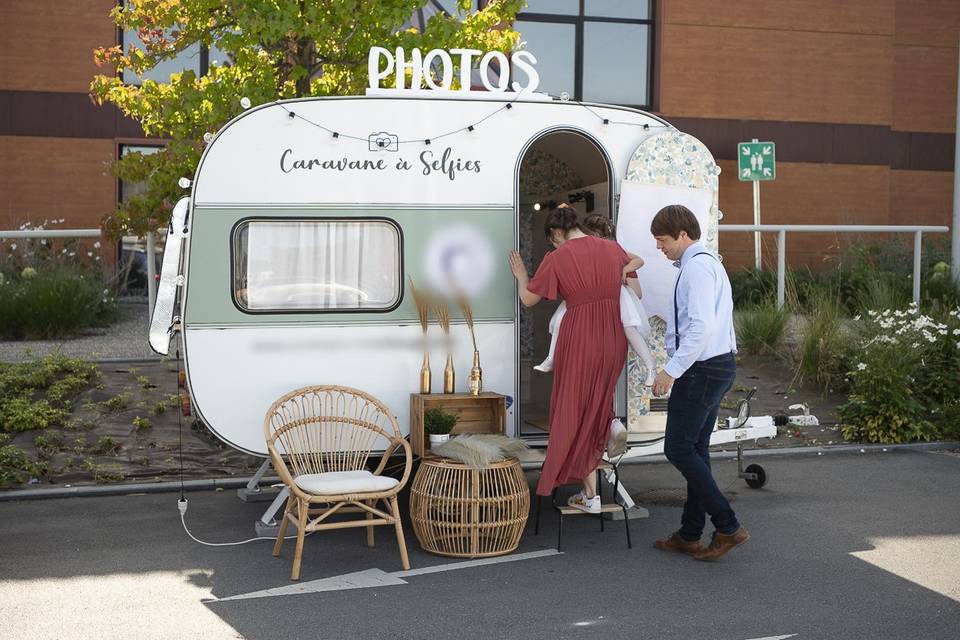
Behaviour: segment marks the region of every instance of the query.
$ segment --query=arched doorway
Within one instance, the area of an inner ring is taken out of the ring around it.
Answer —
[[[519,249],[530,272],[534,273],[549,248],[542,229],[551,207],[563,202],[571,204],[581,216],[597,214],[613,217],[610,163],[601,148],[587,136],[571,130],[557,130],[543,135],[530,144],[521,161],[519,173],[518,227]],[[519,361],[518,366],[519,394],[517,409],[516,434],[534,440],[545,440],[549,429],[548,421],[552,374],[535,371],[533,367],[541,363],[547,355],[550,343],[549,322],[559,302],[545,300],[531,309],[521,308],[519,318]]]

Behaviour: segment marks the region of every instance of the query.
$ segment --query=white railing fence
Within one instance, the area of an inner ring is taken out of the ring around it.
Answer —
[[[914,237],[912,282],[913,286],[913,301],[919,303],[920,297],[922,238],[923,233],[946,233],[950,231],[948,226],[912,225],[787,225],[765,224],[756,225],[736,224],[722,224],[717,228],[722,232],[748,232],[752,233],[771,232],[777,234],[777,307],[782,308],[785,296],[786,252],[786,233],[912,233]]]

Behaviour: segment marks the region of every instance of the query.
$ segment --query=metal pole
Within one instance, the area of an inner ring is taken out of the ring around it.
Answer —
[[[955,133],[954,185],[951,243],[951,272],[954,282],[960,282],[960,55],[958,55],[957,92],[957,103]]]
[[[922,231],[916,231],[914,235],[913,275],[913,301],[918,305],[920,300],[920,285],[921,263]]]
[[[152,232],[147,232],[146,236],[147,252],[147,280],[149,317],[148,318],[148,327],[152,320],[152,316],[156,299],[156,274],[155,261],[156,257],[155,234]]]
[[[759,180],[753,180],[753,197],[754,225],[760,225],[760,187]],[[760,231],[755,231],[754,236],[755,268],[759,272],[761,268],[761,240]],[[758,138],[752,138],[753,144],[758,142]]]
[[[777,308],[782,310],[785,299],[785,241],[786,232],[781,229],[778,233],[777,250],[778,254],[777,259]]]

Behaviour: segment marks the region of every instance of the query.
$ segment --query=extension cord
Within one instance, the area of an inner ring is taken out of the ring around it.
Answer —
[[[204,541],[197,538],[189,531],[185,521],[185,513],[187,512],[188,502],[184,496],[177,500],[177,505],[181,520],[184,530],[191,539],[200,544],[207,546],[219,547],[222,546],[233,546],[245,544],[256,541],[263,540],[276,541],[276,537],[258,537],[236,542],[213,543]],[[285,540],[297,538],[297,535],[283,537]],[[310,536],[312,532],[307,532],[304,537]]]

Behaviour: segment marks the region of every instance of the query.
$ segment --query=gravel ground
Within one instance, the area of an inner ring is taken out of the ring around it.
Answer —
[[[159,359],[159,356],[152,351],[148,343],[148,306],[145,299],[121,300],[120,306],[121,320],[109,328],[92,330],[82,336],[61,340],[15,341],[0,341],[0,362],[15,362],[50,353],[58,350],[69,356],[99,361],[125,359]]]

